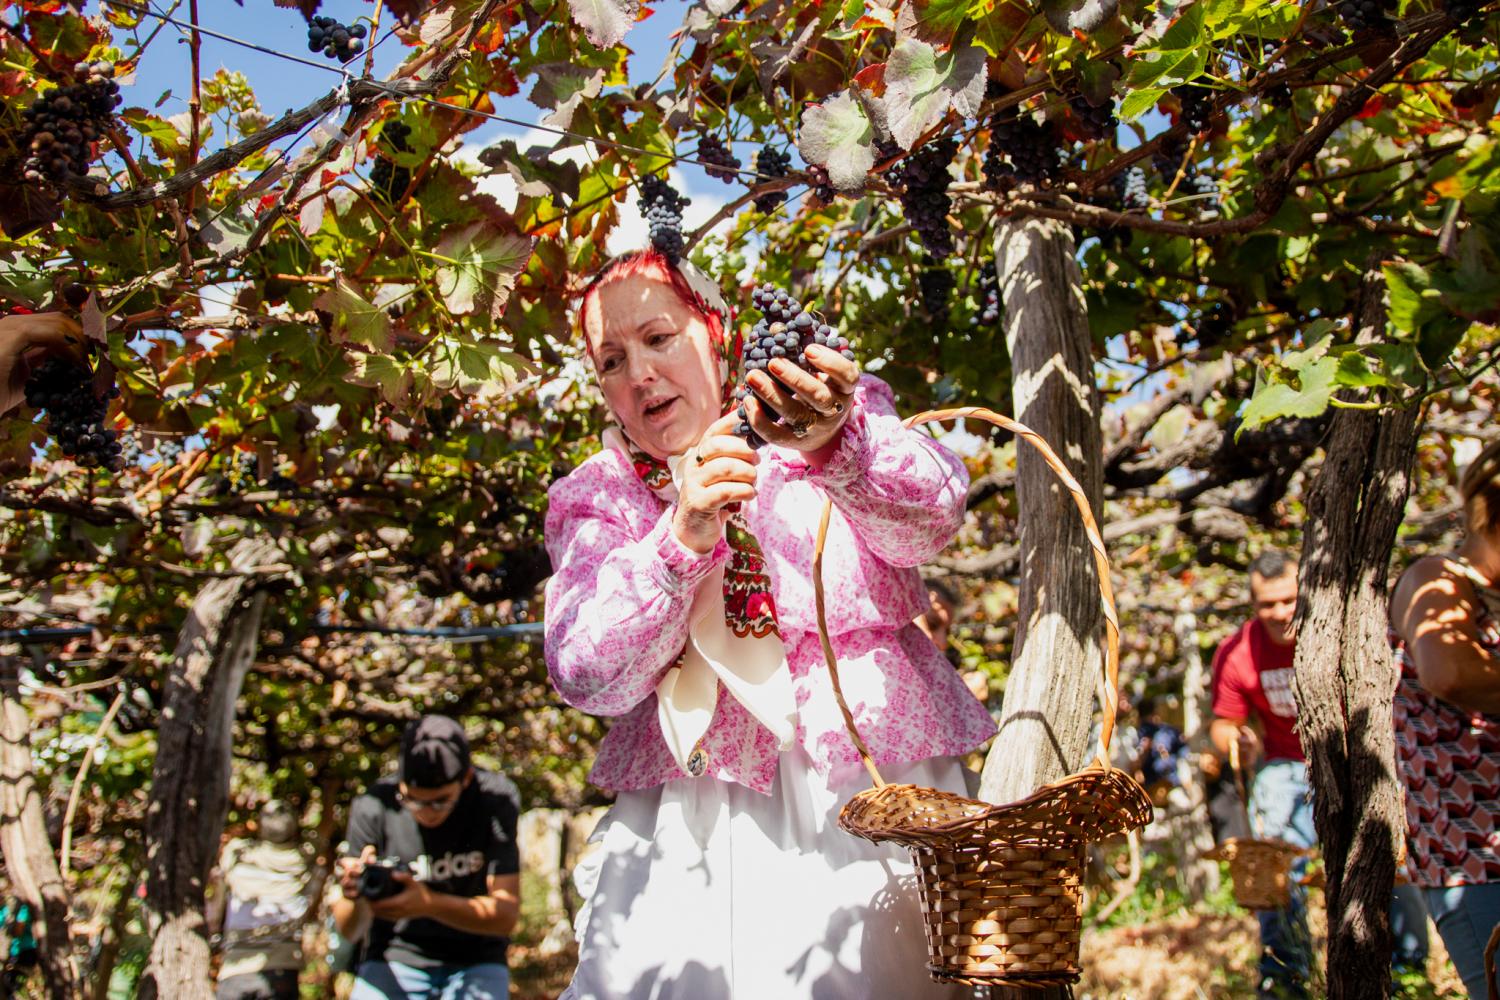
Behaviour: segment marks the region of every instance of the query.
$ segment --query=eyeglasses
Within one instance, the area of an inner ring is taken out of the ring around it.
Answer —
[[[414,812],[442,813],[451,810],[456,804],[462,793],[461,789],[449,795],[433,799],[414,799],[404,792],[398,789],[396,796],[397,801],[409,811]]]

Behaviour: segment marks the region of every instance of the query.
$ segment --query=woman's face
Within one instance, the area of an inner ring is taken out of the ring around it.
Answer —
[[[723,411],[718,365],[705,322],[666,282],[647,275],[635,275],[599,287],[593,308],[588,309],[585,331],[605,400],[632,442],[660,460],[681,453],[699,441],[704,431]]]

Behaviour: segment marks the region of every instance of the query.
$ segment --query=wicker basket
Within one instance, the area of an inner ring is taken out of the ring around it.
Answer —
[[[1230,838],[1203,855],[1207,859],[1228,861],[1234,897],[1237,905],[1250,910],[1282,910],[1290,904],[1292,877],[1290,872],[1293,861],[1309,852],[1282,840],[1265,840],[1249,838]]]
[[[1238,905],[1247,910],[1277,910],[1286,908],[1291,903],[1291,886],[1294,880],[1310,886],[1312,880],[1297,880],[1290,874],[1293,863],[1300,858],[1309,856],[1314,852],[1282,840],[1247,837],[1228,839],[1203,855],[1210,860],[1223,860],[1229,864],[1233,894]],[[1231,742],[1229,756],[1246,830],[1256,830],[1248,812],[1248,795],[1237,742]]]
[[[1118,623],[1103,542],[1083,490],[1046,443],[1031,430],[987,409],[968,408],[922,413],[907,424],[967,417],[985,420],[1015,433],[1034,447],[1067,487],[1082,517],[1093,551],[1105,621],[1104,668],[1106,694],[1097,759],[1083,770],[1044,787],[1022,801],[998,806],[931,788],[885,784],[858,733],[839,684],[837,662],[827,635],[822,578],[822,554],[832,502],[825,503],[814,562],[814,580],[820,636],[837,700],[852,739],[876,786],[855,796],[842,811],[839,824],[850,833],[877,843],[894,842],[909,848],[918,875],[932,977],[938,981],[1017,986],[1063,985],[1078,981],[1083,876],[1088,843],[1146,825],[1152,817],[1152,802],[1135,779],[1110,765],[1107,751],[1116,713],[1118,674]]]

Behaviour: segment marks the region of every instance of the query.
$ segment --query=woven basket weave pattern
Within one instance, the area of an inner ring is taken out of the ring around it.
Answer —
[[[1275,910],[1287,907],[1291,899],[1291,881],[1290,869],[1294,860],[1308,852],[1283,841],[1231,838],[1204,856],[1211,859],[1228,861],[1236,903],[1245,909],[1260,910]]]
[[[833,689],[851,738],[876,786],[855,796],[841,812],[840,825],[849,832],[877,843],[896,842],[909,848],[918,875],[929,954],[928,970],[936,980],[973,984],[1058,985],[1076,982],[1082,919],[1082,879],[1088,843],[1146,825],[1154,811],[1145,790],[1128,775],[1109,766],[1107,749],[1116,711],[1118,676],[1118,623],[1104,545],[1083,490],[1045,441],[1025,426],[986,409],[966,408],[922,413],[907,424],[964,417],[975,417],[1014,432],[1037,450],[1067,488],[1083,522],[1092,549],[1105,626],[1103,669],[1106,693],[1097,760],[1083,770],[1044,787],[1022,801],[1000,807],[927,787],[885,784],[858,732],[841,690],[836,658],[827,635],[821,566],[832,501],[825,502],[814,559],[814,582],[819,628]]]

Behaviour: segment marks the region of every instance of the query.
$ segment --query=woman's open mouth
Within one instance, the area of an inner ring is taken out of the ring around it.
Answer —
[[[658,425],[667,421],[675,414],[675,408],[678,398],[674,396],[649,405],[643,408],[643,416],[648,424]]]

